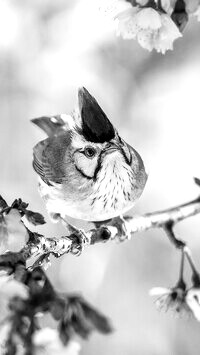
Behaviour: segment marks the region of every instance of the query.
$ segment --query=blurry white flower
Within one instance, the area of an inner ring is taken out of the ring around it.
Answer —
[[[122,0],[99,0],[99,9],[113,21],[115,25],[117,35],[125,39],[137,39],[140,45],[144,48],[150,51],[154,49],[163,54],[168,50],[173,50],[173,41],[182,36],[178,28],[172,20],[169,15],[156,10],[151,7],[139,7],[147,4],[147,0],[140,0],[136,1],[137,5],[133,6],[130,1]],[[175,0],[163,0],[162,5],[170,15],[172,13],[174,6]]]
[[[34,355],[56,355],[54,354],[63,355],[78,355],[80,350],[80,344],[74,341],[70,341],[66,346],[62,343],[59,337],[59,335],[56,329],[47,328],[43,328],[35,333],[33,338],[33,342],[35,347],[35,350]]]
[[[186,6],[186,10],[188,14],[192,14],[196,15],[196,11],[198,14],[197,10],[198,11],[200,4],[200,0],[184,0]],[[198,19],[199,21],[199,18]]]
[[[150,0],[136,0],[136,3],[141,6],[145,6],[148,2]]]
[[[197,17],[197,21],[200,21],[200,5],[195,12],[192,14]]]
[[[198,287],[194,287],[189,290],[188,291],[186,296],[186,300],[187,304],[191,310],[195,318],[199,321],[200,321],[200,288]]]
[[[180,37],[182,37],[182,35],[177,27],[168,15],[164,14],[161,14],[162,25],[161,27],[155,35],[154,40],[154,48],[158,51],[156,52],[160,52],[163,54],[168,50],[172,50],[173,48],[173,44],[174,40]]]
[[[168,288],[156,287],[150,290],[149,294],[151,295],[149,296],[156,296],[156,305],[160,311],[161,310],[168,311],[169,309],[174,311],[174,312],[182,315],[183,314],[190,314],[191,312],[189,307],[186,301],[186,292],[184,288],[182,287],[177,287],[179,286],[172,288]]]
[[[9,334],[11,330],[11,324],[8,322],[7,322],[1,326],[0,329],[0,354],[3,354],[3,352],[5,349],[6,342],[8,338]]]
[[[173,11],[175,6],[176,0],[161,0],[161,5],[163,9],[164,10],[165,10],[167,14],[171,15]]]
[[[148,8],[142,9],[137,6],[136,7],[132,7],[132,8],[123,12],[117,16],[115,17],[115,21],[116,25],[117,35],[121,35],[124,39],[130,39],[134,38],[139,34],[141,35],[142,31],[147,31],[151,37],[151,31],[153,31],[158,30],[161,26],[160,16],[157,11],[151,8]]]
[[[140,45],[144,48],[150,50],[155,49],[159,52],[164,53],[168,50],[173,48],[173,44],[174,40],[182,36],[180,32],[177,27],[171,19],[167,14],[160,13],[152,8],[141,8],[137,7],[132,7],[132,9],[127,10],[115,17],[117,35],[121,35],[125,39],[137,38]]]
[[[8,250],[15,252],[17,252],[21,250],[21,249],[26,243],[28,239],[28,234],[26,229],[21,220],[21,216],[18,210],[13,208],[14,209],[11,209],[9,213],[5,215],[0,225],[0,252],[1,254]]]
[[[18,281],[14,279],[10,276],[1,276],[0,279],[0,296],[3,295],[7,296],[9,299],[13,297],[17,296],[23,299],[27,299],[28,297],[28,290],[26,286]]]
[[[15,280],[10,276],[1,276],[0,279],[0,322],[6,319],[9,315],[10,311],[9,307],[9,303],[13,297],[18,297],[21,299],[27,299],[28,297],[28,290],[25,285]]]

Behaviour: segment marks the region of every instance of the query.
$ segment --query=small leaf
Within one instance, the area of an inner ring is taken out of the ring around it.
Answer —
[[[34,212],[29,210],[25,210],[25,215],[28,221],[34,225],[41,225],[46,223],[44,218],[43,215],[37,212]]]
[[[88,339],[89,336],[93,329],[94,329],[90,322],[88,322],[87,318],[86,318],[81,310],[81,308],[78,313],[72,315],[71,323],[73,327],[75,333],[77,334],[84,339]]]
[[[86,317],[87,317],[96,329],[100,332],[106,334],[111,333],[113,329],[107,317],[100,313],[99,311],[92,307],[87,303],[83,300],[82,299],[81,305]]]
[[[26,282],[30,290],[31,295],[34,300],[35,307],[41,307],[46,310],[50,310],[50,309],[52,302],[55,302],[56,294],[52,285],[47,277],[45,273],[40,267],[36,267],[33,271],[29,272]]]
[[[65,301],[65,305],[63,314],[63,318],[61,320],[62,337],[65,338],[64,334],[66,331],[66,339],[69,339],[72,331],[84,339],[87,339],[90,334],[94,329],[104,334],[108,334],[113,330],[107,318],[98,311],[89,305],[82,297],[76,296],[69,296]]]
[[[63,314],[65,307],[65,301],[64,299],[60,297],[56,297],[55,301],[52,304],[50,308],[50,310],[51,314],[56,321],[57,321],[63,318]]]
[[[28,207],[28,203],[23,202],[21,198],[17,199],[15,199],[11,206],[11,208],[13,208],[23,211]]]
[[[6,202],[0,194],[0,211],[5,208],[8,207],[8,206]]]
[[[36,245],[39,243],[40,243],[39,238],[44,237],[44,236],[36,232],[33,232],[26,227],[25,227],[27,231],[29,239],[28,240],[29,243],[32,243]]]
[[[194,177],[194,181],[199,187],[200,185],[200,179],[196,177]]]
[[[67,345],[72,338],[73,338],[74,332],[72,326],[69,324],[66,325],[63,321],[61,321],[58,328],[60,337],[61,340],[64,345]]]

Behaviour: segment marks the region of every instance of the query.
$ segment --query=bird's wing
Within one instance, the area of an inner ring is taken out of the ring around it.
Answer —
[[[32,119],[31,121],[40,128],[47,134],[47,136],[51,137],[55,135],[59,135],[69,130],[76,125],[76,119],[75,114],[70,115],[64,114],[60,114],[62,115],[48,116],[44,116],[37,118]]]
[[[33,149],[33,167],[36,172],[41,178],[45,183],[51,186],[51,184],[47,178],[46,178],[45,174],[45,170],[43,166],[43,154],[45,149],[47,145],[47,139],[38,143]]]
[[[39,142],[34,148],[33,153],[33,168],[38,174],[44,182],[50,186],[54,183],[60,184],[66,180],[66,160],[65,162],[66,151],[70,142],[70,132],[66,132],[60,135],[48,138],[43,141]]]

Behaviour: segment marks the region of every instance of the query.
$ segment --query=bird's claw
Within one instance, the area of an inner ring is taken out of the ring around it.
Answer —
[[[86,246],[90,244],[90,240],[82,229],[79,229],[71,225],[69,225],[68,228],[71,234],[69,238],[72,240],[72,245],[71,250],[72,254],[77,255],[75,256],[80,256],[85,247]]]
[[[90,244],[90,240],[84,231],[84,230],[76,228],[75,226],[69,223],[68,222],[64,217],[61,216],[59,217],[63,224],[66,228],[67,229],[69,234],[68,238],[71,239],[72,243],[71,250],[72,254],[79,256],[82,252],[83,251],[85,246]]]
[[[131,231],[128,226],[128,225],[125,220],[122,216],[117,216],[119,217],[114,217],[109,224],[110,225],[117,228],[118,232],[117,235],[117,239],[120,243],[121,242],[132,239],[131,238]]]

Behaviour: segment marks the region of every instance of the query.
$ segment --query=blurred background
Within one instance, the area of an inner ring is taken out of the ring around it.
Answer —
[[[136,41],[125,41],[116,37],[112,27],[97,13],[94,0],[60,0],[54,1],[25,0],[0,0],[0,164],[0,192],[9,203],[17,196],[30,203],[30,209],[43,213],[48,223],[37,230],[47,236],[64,235],[64,228],[49,221],[42,201],[37,190],[37,178],[32,168],[32,147],[45,136],[30,123],[30,119],[39,116],[70,112],[77,105],[77,88],[83,85],[94,95],[123,138],[141,153],[148,170],[149,178],[144,194],[131,213],[140,214],[170,207],[190,200],[199,194],[199,190],[193,183],[193,176],[200,176],[200,122],[199,115],[200,107],[199,92],[200,70],[200,24],[191,19],[185,30],[183,38],[175,42],[174,51],[163,55],[154,52],[150,53],[141,48]],[[131,242],[120,245],[114,243],[93,246],[87,250],[78,258],[68,255],[56,260],[52,259],[52,266],[47,272],[57,290],[82,293],[88,300],[109,316],[112,321],[115,331],[111,336],[106,337],[94,334],[88,343],[84,341],[81,354],[86,355],[132,354],[141,355],[174,355],[199,354],[200,338],[200,325],[192,319],[177,319],[169,313],[158,313],[148,294],[149,289],[154,286],[173,286],[177,280],[180,255],[169,242],[162,231],[154,230],[135,235]],[[188,242],[193,251],[196,262],[200,268],[200,216],[196,216],[181,223],[176,227],[177,235]]]

